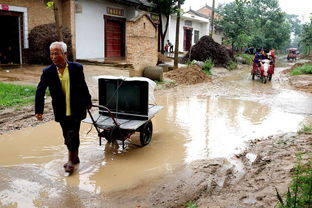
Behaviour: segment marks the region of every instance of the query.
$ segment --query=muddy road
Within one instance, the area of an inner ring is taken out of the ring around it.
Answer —
[[[312,95],[294,90],[288,85],[288,78],[281,73],[286,67],[277,68],[272,81],[264,85],[258,80],[252,81],[249,68],[226,72],[222,69],[215,69],[213,73],[215,78],[210,82],[186,86],[180,86],[170,89],[156,90],[157,104],[165,107],[153,120],[154,130],[152,142],[144,148],[138,147],[140,135],[135,135],[127,142],[125,148],[108,145],[99,146],[95,129],[87,124],[82,124],[80,154],[81,162],[74,174],[69,177],[64,176],[62,165],[66,158],[66,148],[63,144],[60,126],[53,121],[0,135],[0,207],[183,207],[186,201],[198,199],[198,204],[204,207],[235,207],[223,202],[217,203],[222,193],[221,189],[235,190],[227,186],[242,180],[248,170],[245,166],[246,161],[238,159],[243,155],[251,161],[259,161],[260,152],[270,151],[265,147],[259,150],[259,154],[251,154],[245,150],[251,147],[249,141],[255,143],[274,134],[279,141],[287,134],[287,138],[292,138],[296,131],[305,123],[311,121],[312,109]],[[274,199],[265,200],[254,197],[243,196],[245,192],[232,197],[242,199],[239,207],[267,207]],[[101,67],[96,67],[85,74],[93,96],[97,97],[96,76],[104,74]],[[219,193],[206,196],[208,188]],[[33,79],[29,79],[20,82],[30,83]],[[122,70],[121,75],[127,76],[126,72]],[[200,193],[206,198],[197,198]],[[209,197],[215,201],[211,204]],[[257,182],[250,180],[255,186]]]

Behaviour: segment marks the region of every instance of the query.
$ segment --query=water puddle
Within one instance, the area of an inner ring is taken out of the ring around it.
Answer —
[[[214,89],[204,84],[196,86],[196,92],[193,87],[187,87],[174,89],[157,97],[158,104],[165,107],[153,120],[154,130],[152,142],[143,148],[139,147],[139,135],[135,134],[131,139],[127,141],[125,149],[119,148],[105,144],[99,147],[95,129],[88,134],[91,125],[83,124],[81,130],[80,164],[75,174],[70,177],[64,177],[62,165],[66,160],[67,151],[64,145],[59,125],[52,121],[34,128],[27,128],[5,135],[0,135],[0,182],[0,205],[34,206],[35,202],[39,204],[38,198],[54,189],[60,190],[71,193],[71,188],[81,195],[77,190],[91,194],[102,194],[125,190],[174,172],[178,169],[195,160],[222,157],[230,158],[244,148],[248,140],[265,137],[270,135],[297,131],[303,123],[309,121],[312,107],[312,98],[308,95],[289,90],[278,90],[273,83],[265,85],[259,82],[247,80],[246,74],[233,78],[234,82],[243,78],[242,82],[234,86],[243,93],[240,95],[226,96],[226,92],[233,90],[231,83]],[[75,197],[67,195],[61,199],[65,202],[75,201]],[[25,171],[15,175],[11,173],[21,168]],[[15,198],[15,193],[19,193],[19,197]],[[216,90],[223,93],[216,95]],[[37,179],[30,179],[27,174]],[[249,93],[256,89],[256,93]],[[24,174],[26,179],[20,178]],[[28,193],[33,193],[31,197]],[[244,87],[243,83],[247,83]]]

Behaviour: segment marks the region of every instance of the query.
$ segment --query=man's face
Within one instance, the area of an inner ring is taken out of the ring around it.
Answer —
[[[50,50],[50,58],[55,65],[58,66],[63,66],[66,62],[66,54],[63,53],[60,46],[58,45],[54,45]]]

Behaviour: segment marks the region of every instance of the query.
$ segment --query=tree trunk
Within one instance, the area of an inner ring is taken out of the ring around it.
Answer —
[[[53,7],[55,20],[57,35],[58,41],[63,41],[63,37],[60,26],[59,14],[58,10],[58,6],[56,1],[54,1]]]
[[[158,13],[160,21],[159,27],[160,43],[159,42],[160,47],[160,51],[163,55],[165,51],[164,52],[165,39],[168,27],[169,21],[169,15],[166,15],[166,20],[165,31],[163,31],[162,15],[161,14],[159,9]]]
[[[180,14],[181,4],[180,0],[178,0],[178,11],[177,15],[176,30],[176,37],[175,44],[174,61],[174,67],[172,68],[177,69],[178,67],[178,61],[179,45],[179,37],[180,21]]]
[[[215,4],[215,0],[213,0],[212,8],[211,21],[211,26],[210,37],[214,36],[213,35],[214,27],[214,16]]]

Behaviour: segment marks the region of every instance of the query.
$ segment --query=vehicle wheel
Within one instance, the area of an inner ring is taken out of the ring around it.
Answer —
[[[272,74],[270,74],[268,78],[269,81],[273,80],[272,79]]]
[[[150,143],[151,139],[152,139],[153,127],[152,123],[153,122],[149,121],[143,125],[140,130],[140,141],[142,146],[144,146]]]
[[[256,79],[255,78],[255,73],[252,73],[252,80]]]
[[[263,80],[262,80],[265,85],[267,81],[267,77],[263,77]]]

